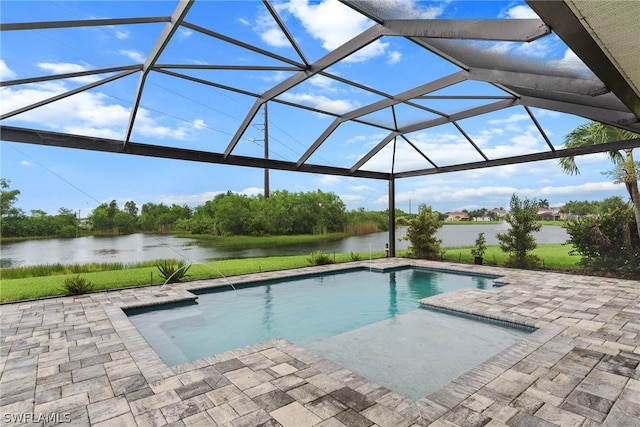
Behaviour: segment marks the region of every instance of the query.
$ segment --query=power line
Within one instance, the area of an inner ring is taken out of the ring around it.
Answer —
[[[92,200],[100,204],[101,202],[88,193],[71,182],[55,172],[51,169],[38,161],[29,155],[15,147],[13,143],[7,143],[9,147],[10,147],[27,158],[31,161],[44,169],[61,180],[80,192]]]

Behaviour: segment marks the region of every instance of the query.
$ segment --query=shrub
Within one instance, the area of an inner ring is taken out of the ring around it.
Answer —
[[[435,237],[436,232],[442,227],[442,222],[440,221],[438,212],[434,212],[431,207],[423,204],[419,208],[419,213],[413,218],[408,221],[409,225],[406,234],[402,239],[411,241],[411,245],[408,249],[407,254],[413,257],[432,260],[441,259],[442,253],[441,246],[442,240]]]
[[[615,272],[623,274],[637,275],[640,270],[640,238],[635,231],[635,224],[633,210],[630,206],[625,206],[595,217],[588,217],[568,222],[565,226],[570,237],[568,243],[572,244],[574,248],[571,253],[581,255],[580,265],[594,271],[602,271]]]
[[[330,264],[334,263],[334,261],[329,254],[324,253],[322,250],[318,250],[310,253],[310,257],[307,259],[310,264],[315,265],[321,265]]]
[[[187,277],[188,277],[187,271],[188,271],[191,265],[187,265],[183,260],[164,260],[157,263],[156,265],[159,271],[160,275],[164,280],[164,283],[175,283],[180,281]]]
[[[475,242],[475,247],[471,250],[471,254],[475,257],[479,257],[482,258],[487,248],[486,243],[486,239],[484,235],[485,234],[484,232],[480,232]]]
[[[510,211],[505,218],[510,227],[507,233],[500,233],[496,235],[500,247],[503,252],[509,252],[509,257],[505,264],[509,266],[520,268],[532,268],[538,266],[539,260],[536,256],[528,253],[537,246],[534,238],[532,232],[540,230],[541,226],[536,222],[538,203],[536,199],[530,199],[526,198],[522,201],[513,193],[510,203]]]
[[[76,275],[65,279],[63,287],[63,292],[67,295],[78,295],[90,292],[94,289],[93,283],[80,275]]]

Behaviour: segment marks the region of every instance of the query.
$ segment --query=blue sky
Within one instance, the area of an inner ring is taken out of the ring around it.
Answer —
[[[121,207],[126,201],[198,205],[227,190],[252,195],[263,192],[263,170],[1,142],[1,176],[21,191],[17,205],[27,213],[38,208],[53,214],[62,207],[87,213],[99,204],[115,199]],[[581,176],[566,176],[554,161],[549,161],[397,180],[396,185],[396,206],[406,211],[424,202],[442,212],[483,207],[507,207],[511,194],[548,200],[552,206],[575,200],[599,200],[616,195],[628,199],[623,186],[614,184],[601,173],[612,168],[605,154],[578,157]],[[207,88],[152,72],[148,78],[131,141],[222,152],[253,104],[254,98],[216,88]],[[139,63],[143,62],[164,24],[153,24],[3,33],[1,41],[0,74],[6,80]],[[3,121],[3,125],[31,127],[122,140],[139,74],[133,75]],[[459,69],[400,38],[383,38],[329,69],[331,73],[397,94],[419,84],[454,73]],[[335,0],[315,1],[295,0],[273,3],[311,63],[373,24]],[[260,1],[196,1],[185,20],[298,61],[298,57]],[[97,1],[45,2],[3,1],[0,12],[3,23],[32,21],[170,15],[176,4],[172,1],[151,2]],[[546,144],[522,107],[518,106],[458,122],[490,158],[541,151]],[[319,190],[336,192],[350,209],[362,208],[380,210],[387,208],[387,182],[381,181],[287,172],[270,171],[271,190],[308,191]],[[305,110],[293,110],[269,103],[270,157],[295,162],[334,118]],[[277,65],[277,61],[183,28],[163,53],[158,63]],[[437,18],[531,18],[536,16],[522,1],[415,2],[406,0],[393,3],[404,15]],[[322,110],[338,113],[379,100],[375,95],[347,87],[335,80],[316,75],[279,98],[285,101],[295,101]],[[350,167],[386,135],[378,129],[350,123],[337,129],[308,162]],[[480,158],[450,123],[411,134],[411,139],[439,165]],[[510,52],[554,66],[588,71],[555,35],[530,43],[485,43],[486,52]],[[95,76],[0,88],[3,113],[95,81]],[[287,71],[248,71],[244,73],[203,70],[188,73],[259,93],[291,76]],[[556,148],[561,147],[564,135],[587,120],[571,116],[532,109]],[[232,154],[259,155],[262,151],[262,114],[258,114]],[[406,143],[398,142],[395,171],[428,166]],[[438,94],[500,95],[500,90],[470,81],[441,90]],[[371,159],[363,169],[385,171],[390,168],[390,147]],[[472,107],[473,103],[431,100],[429,105],[448,113]],[[372,119],[391,123],[392,118],[379,111]],[[425,120],[405,110],[402,120]]]

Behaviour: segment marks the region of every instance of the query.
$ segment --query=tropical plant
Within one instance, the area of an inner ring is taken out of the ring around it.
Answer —
[[[609,156],[614,164],[614,169],[606,174],[613,177],[615,183],[624,183],[634,208],[636,227],[638,236],[640,237],[640,193],[638,189],[638,176],[640,172],[640,164],[633,159],[632,147],[621,151],[616,150],[608,152]],[[591,122],[578,127],[565,136],[565,148],[574,148],[636,138],[640,138],[640,134],[597,122]],[[558,160],[561,167],[568,174],[575,175],[580,173],[574,157],[565,157]]]
[[[352,261],[358,261],[362,259],[362,256],[358,253],[350,252],[350,257]]]
[[[322,250],[316,250],[318,251],[311,252],[309,258],[307,259],[310,264],[315,265],[323,265],[330,264],[334,263],[334,261],[329,254],[324,253]]]
[[[408,220],[408,226],[406,235],[401,239],[410,241],[411,245],[408,249],[408,255],[413,257],[425,259],[440,259],[442,255],[441,244],[443,240],[436,238],[436,233],[443,226],[439,213],[432,210],[431,206],[420,205],[418,214],[413,218]]]
[[[513,266],[519,268],[536,267],[540,259],[529,253],[537,246],[534,238],[532,232],[539,231],[541,227],[537,222],[537,213],[538,203],[536,199],[530,199],[526,198],[521,201],[514,193],[510,202],[510,211],[505,217],[506,222],[510,225],[510,229],[505,233],[496,234],[501,250],[510,254],[510,255],[505,265]]]
[[[182,260],[161,260],[156,265],[159,271],[160,276],[164,279],[164,283],[175,283],[180,281],[189,276],[188,275],[187,272],[192,264],[187,264]]]
[[[67,295],[78,295],[82,294],[87,293],[93,290],[94,286],[90,281],[83,277],[79,275],[75,275],[65,279],[63,286],[63,292]]]

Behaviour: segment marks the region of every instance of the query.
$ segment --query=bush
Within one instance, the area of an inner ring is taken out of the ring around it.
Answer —
[[[571,253],[581,255],[580,265],[594,271],[616,272],[625,275],[637,275],[640,270],[640,238],[635,231],[636,227],[632,207],[626,206],[595,217],[588,217],[568,222],[565,226],[570,237],[569,242],[574,248]]]
[[[65,279],[62,291],[67,295],[78,295],[90,292],[94,289],[93,283],[81,276],[77,275]]]
[[[358,261],[362,259],[362,256],[358,253],[350,252],[350,257],[352,261]]]
[[[419,213],[413,218],[408,221],[409,225],[406,234],[402,239],[411,241],[411,245],[408,249],[407,254],[413,257],[432,260],[441,259],[443,253],[441,247],[442,240],[435,237],[436,232],[443,226],[438,212],[434,212],[431,207],[423,204],[419,208]]]
[[[159,271],[160,275],[164,280],[164,283],[175,283],[180,281],[187,277],[188,277],[187,271],[188,271],[191,265],[187,265],[183,260],[179,260],[174,262],[174,260],[164,260],[157,263],[156,265]]]
[[[484,235],[485,234],[484,232],[480,232],[475,242],[475,247],[471,250],[471,254],[475,257],[479,257],[482,258],[487,248],[486,243],[486,239]]]
[[[532,232],[540,230],[541,226],[536,222],[538,203],[536,199],[530,199],[526,198],[522,201],[513,193],[510,203],[510,211],[505,218],[510,227],[507,233],[500,233],[496,235],[501,250],[510,254],[505,264],[509,266],[520,268],[535,268],[540,261],[536,256],[529,253],[537,246],[534,238]]]
[[[315,265],[321,265],[330,264],[334,263],[334,261],[329,254],[324,253],[322,250],[318,250],[310,253],[310,257],[307,259],[310,264]]]

